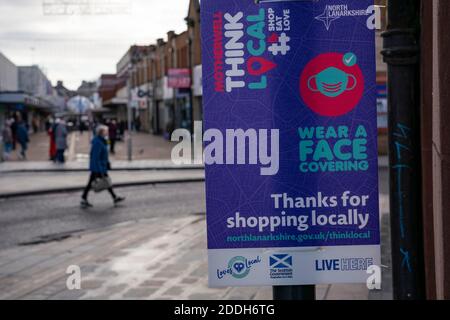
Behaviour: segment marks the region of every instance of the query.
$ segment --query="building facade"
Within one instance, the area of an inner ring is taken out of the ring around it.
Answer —
[[[201,38],[200,11],[200,4],[199,0],[191,0],[189,4],[188,14],[186,18],[188,29],[190,48],[189,52],[190,58],[190,64],[192,71],[192,83],[193,105],[193,115],[194,121],[201,121],[203,118],[202,83]]]
[[[35,131],[44,129],[44,124],[47,117],[55,111],[52,101],[54,99],[55,95],[51,82],[49,80],[42,70],[38,66],[35,65],[31,66],[18,66],[18,81],[19,91],[23,92],[26,95],[30,95],[35,99],[40,100],[38,104],[34,103],[34,104],[25,105],[20,111],[30,127]]]
[[[95,81],[82,81],[81,85],[78,88],[76,92],[77,92],[77,96],[78,95],[85,97],[89,99],[93,99],[94,94],[97,92],[97,82]]]
[[[128,99],[126,79],[124,78],[118,78],[116,74],[102,74],[98,82],[98,94],[100,101],[101,106],[107,111],[103,114],[103,118],[114,119],[123,126],[127,121],[127,111]]]
[[[193,120],[202,120],[201,57],[200,28],[200,5],[198,0],[191,0],[189,6],[189,10],[186,19],[186,30],[178,35],[173,31],[168,32],[165,39],[157,39],[156,43],[148,46],[132,46],[120,60],[117,64],[117,77],[126,79],[128,101],[132,111],[133,122],[139,121],[141,130],[155,134],[162,134],[169,138],[174,129],[181,128],[192,129]]]
[[[17,67],[3,55],[0,52],[0,128],[4,123],[5,119],[20,114],[30,129],[35,132],[44,129],[46,118],[53,112],[54,100],[54,91],[50,82],[42,71],[37,66],[21,67]]]
[[[19,79],[18,70],[17,66],[13,63],[4,55],[0,51],[0,92],[9,91],[18,91],[18,87]]]
[[[52,90],[52,86],[46,75],[43,72],[38,66],[19,66],[18,70],[19,72],[19,90],[35,96],[44,98],[53,94]]]
[[[67,105],[68,100],[76,95],[76,93],[72,91],[65,87],[63,81],[57,81],[57,85],[53,87],[53,95],[50,99],[55,108],[55,113],[57,117],[64,116],[64,115],[67,110]]]
[[[151,115],[151,107],[146,99],[142,99],[139,94],[142,85],[144,90],[151,85],[144,63],[146,62],[151,50],[151,46],[139,46],[135,45],[129,48],[129,49],[116,65],[117,78],[122,79],[126,79],[127,95],[127,104],[131,110],[131,119],[132,127],[138,131],[150,131]]]
[[[421,61],[422,79],[422,106],[421,111],[422,161],[423,219],[424,229],[425,267],[427,294],[428,299],[450,299],[450,196],[450,140],[450,113],[448,112],[450,104],[450,63],[449,59],[450,49],[450,7],[447,0],[422,0],[422,39],[421,43],[422,51]]]
[[[14,92],[18,90],[18,68],[4,55],[0,51],[0,95],[3,92]],[[0,133],[2,130],[5,122],[6,112],[6,106],[0,103]]]

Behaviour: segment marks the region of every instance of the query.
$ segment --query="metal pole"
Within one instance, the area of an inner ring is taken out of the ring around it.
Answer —
[[[193,89],[192,91],[193,83],[193,50],[192,46],[193,42],[193,34],[192,36],[194,23],[192,20],[192,24],[190,27],[188,23],[189,31],[188,48],[189,62],[188,60],[191,80],[191,85],[189,89],[189,100],[191,111],[190,109],[191,115],[191,134],[193,140],[194,138],[194,133],[195,129],[194,124],[194,116],[193,95]]]
[[[144,57],[144,80],[146,91],[145,97],[146,109],[147,114],[146,121],[148,125],[148,132],[150,132],[151,128],[150,129],[151,125],[150,121],[151,119],[150,115],[149,94],[150,90],[148,72],[148,57],[149,53],[148,51]]]
[[[188,30],[188,65],[190,72],[191,82],[189,90],[189,97],[190,113],[191,121],[190,125],[191,137],[191,146],[195,146],[195,125],[194,116],[193,93],[193,84],[194,86],[193,76],[194,72],[193,67],[194,63],[193,62],[193,34],[195,23],[196,22],[192,19],[188,17],[186,19]],[[191,149],[192,154],[191,155],[191,159],[196,160],[195,148],[193,147]],[[196,138],[202,138],[201,136]]]
[[[382,53],[388,65],[389,127],[390,178],[390,188],[392,259],[394,299],[401,300],[425,298],[422,219],[421,168],[420,111],[420,0],[388,0],[388,24],[387,31],[383,33],[384,41],[384,49]]]
[[[153,58],[151,62],[152,66],[152,83],[153,87],[152,98],[152,106],[154,114],[153,115],[153,133],[156,135],[160,134],[159,133],[159,112],[158,108],[159,108],[157,101],[157,76],[156,71],[157,73],[156,59],[158,59],[158,53],[159,49],[157,48],[156,47]]]
[[[131,80],[132,72],[131,69],[127,80],[128,99],[127,114],[128,126],[127,143],[128,161],[132,161],[132,121],[131,96]]]
[[[316,299],[315,289],[315,285],[304,285],[300,286],[273,286],[273,300],[301,300],[312,301]]]

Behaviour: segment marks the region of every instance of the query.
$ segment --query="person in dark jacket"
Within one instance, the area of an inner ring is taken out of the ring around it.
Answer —
[[[17,119],[17,115],[14,115],[12,119],[11,128],[13,141],[12,144],[12,150],[16,150],[17,140],[17,124],[18,126]]]
[[[68,133],[65,121],[64,120],[60,120],[58,124],[55,126],[54,133],[55,142],[56,150],[56,161],[59,163],[63,164],[65,161],[64,155],[65,151],[67,148],[67,137]]]
[[[4,146],[3,153],[3,158],[5,161],[10,159],[10,155],[12,150],[13,141],[13,137],[12,133],[11,126],[12,121],[8,120],[4,123],[4,127],[2,131],[2,137]]]
[[[116,122],[117,121],[113,120],[108,123],[109,132],[110,150],[111,154],[114,155],[115,153],[115,146],[118,134],[117,131],[118,131]]]
[[[21,146],[20,157],[22,160],[26,160],[26,152],[28,147],[29,139],[28,130],[25,124],[21,119],[22,118],[18,118],[17,129],[17,140]]]
[[[81,208],[88,208],[93,206],[88,201],[88,195],[92,187],[92,183],[98,178],[104,177],[108,176],[108,171],[110,167],[108,152],[107,140],[108,132],[108,127],[101,125],[96,128],[96,136],[93,138],[92,143],[90,155],[90,170],[91,174],[87,185],[83,193],[81,203]],[[111,187],[108,190],[112,197],[115,205],[125,200],[125,198],[117,196]]]
[[[55,131],[57,125],[56,120],[53,124],[53,122],[49,120],[48,128],[47,130],[49,137],[50,141],[49,142],[49,157],[50,161],[52,161],[56,162],[56,155],[57,153],[55,135]]]

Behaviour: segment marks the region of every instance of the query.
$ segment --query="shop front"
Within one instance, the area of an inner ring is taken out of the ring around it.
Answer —
[[[48,118],[53,112],[52,105],[48,102],[42,99],[30,96],[30,95],[20,92],[13,93],[0,93],[0,123],[4,123],[4,120],[8,118],[20,116],[30,130],[36,133],[45,129],[45,123]]]
[[[168,86],[168,77],[164,77],[156,81],[156,85],[153,116],[153,130],[154,134],[163,134],[166,139],[170,139],[171,134],[175,128],[174,125],[175,105],[174,102],[174,89]]]
[[[133,109],[133,119],[137,125],[136,130],[141,131],[149,132],[153,131],[152,120],[152,116],[153,110],[150,102],[153,97],[153,89],[152,84],[148,83],[132,89],[131,94],[132,97],[131,106]]]
[[[168,76],[168,87],[173,90],[173,97],[174,105],[172,118],[173,124],[173,128],[177,129],[181,128],[190,130],[192,126],[192,113],[191,96],[192,92],[191,83],[192,85],[191,76],[191,71],[186,68],[179,68],[177,69],[169,69]]]
[[[194,67],[193,72],[193,84],[192,89],[193,93],[194,121],[202,121],[203,119],[203,102],[202,95],[203,97],[202,78],[202,65],[198,65]]]
[[[190,130],[192,123],[192,116],[190,100],[190,94],[189,89],[175,89],[176,93],[176,106],[174,116],[174,124],[176,129],[181,128]]]
[[[3,132],[4,127],[6,119],[5,118],[5,111],[4,107],[0,104],[0,133]],[[3,155],[4,149],[3,151],[4,146],[2,134],[0,134],[0,161],[3,161]]]

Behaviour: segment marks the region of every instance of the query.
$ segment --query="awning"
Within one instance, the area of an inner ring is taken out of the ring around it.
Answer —
[[[41,98],[35,97],[25,93],[21,92],[4,92],[0,94],[0,104],[3,104],[15,106],[20,106],[23,108],[30,107],[44,111],[50,112],[54,106],[49,102]]]
[[[96,108],[91,110],[92,113],[94,114],[109,113],[111,112],[111,110],[107,108],[103,108],[104,107],[100,108]]]
[[[111,106],[126,105],[128,104],[128,100],[125,98],[121,98],[115,97],[115,98],[108,100],[104,102],[103,101],[103,106]]]

